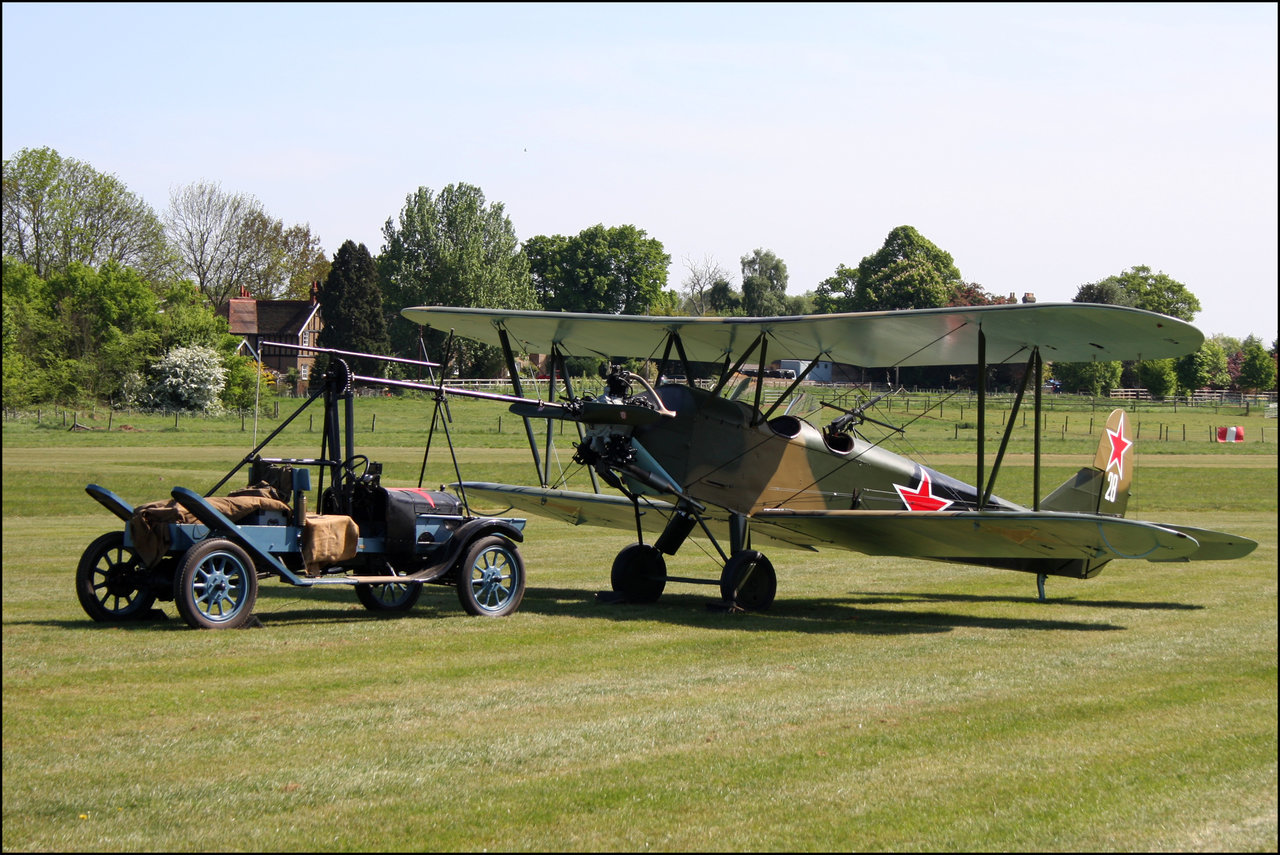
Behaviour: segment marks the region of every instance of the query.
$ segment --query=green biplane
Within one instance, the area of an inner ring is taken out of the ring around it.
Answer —
[[[501,400],[524,419],[539,483],[535,487],[464,481],[458,485],[465,498],[581,524],[634,527],[638,541],[620,551],[611,567],[612,599],[654,602],[670,581],[718,585],[726,607],[764,610],[776,595],[776,570],[761,549],[767,546],[812,550],[825,547],[1018,570],[1036,575],[1042,599],[1047,575],[1089,579],[1115,558],[1155,561],[1230,560],[1251,553],[1257,543],[1228,533],[1123,518],[1133,474],[1133,435],[1124,410],[1111,412],[1094,459],[1067,482],[1040,497],[1042,361],[1118,361],[1175,357],[1195,351],[1204,340],[1197,328],[1175,318],[1126,307],[1044,303],[770,318],[668,318],[436,307],[405,308],[401,314],[415,323],[502,348],[515,388],[512,396],[400,381],[383,382]],[[948,365],[978,366],[977,484],[968,484],[884,448],[859,429],[868,422],[899,430],[868,415],[873,398],[817,425],[783,407],[820,362],[845,363],[867,369]],[[618,367],[610,369],[602,395],[577,395],[564,369],[566,357],[655,358],[661,349],[662,372],[694,377],[698,364],[717,367],[707,388],[684,382],[651,382]],[[1035,413],[1033,496],[1029,507],[997,497],[992,490],[1030,383]],[[540,455],[531,419],[570,420],[579,426],[574,460],[590,470],[595,493],[560,489],[550,484],[550,454]],[[1021,380],[997,455],[988,469],[984,448],[987,368],[1007,364],[1022,365]],[[665,563],[693,534],[707,537],[723,562],[716,580],[668,576]],[[514,358],[520,352],[549,356],[550,401],[525,398]],[[794,359],[806,366],[771,404],[765,393],[764,367],[773,359]],[[760,367],[752,376],[746,362],[752,357]],[[600,492],[600,480],[618,493]]]

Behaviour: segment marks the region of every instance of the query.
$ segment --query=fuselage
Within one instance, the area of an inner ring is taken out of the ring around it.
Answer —
[[[676,416],[634,429],[632,439],[642,451],[635,462],[641,467],[659,467],[662,474],[695,500],[749,515],[766,508],[805,510],[973,510],[980,501],[975,488],[869,442],[853,433],[825,433],[801,418],[785,414],[753,425],[753,407],[694,387],[670,383],[657,388],[658,396]],[[993,497],[989,506],[1010,509],[1019,507]]]

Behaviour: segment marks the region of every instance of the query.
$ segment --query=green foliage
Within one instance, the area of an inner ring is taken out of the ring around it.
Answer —
[[[787,313],[786,292],[788,277],[785,263],[771,251],[757,248],[752,254],[741,258],[742,280],[742,306],[744,314],[751,317],[770,317]]]
[[[855,311],[855,300],[858,273],[857,269],[840,264],[833,275],[822,281],[817,287],[814,302],[816,311],[822,314]]]
[[[717,278],[706,291],[706,305],[708,313],[719,317],[740,316],[744,314],[742,304],[742,295],[733,288],[731,282],[726,278]]]
[[[1119,274],[1094,283],[1082,285],[1073,301],[1128,306],[1164,314],[1190,322],[1200,310],[1200,302],[1184,285],[1162,272],[1154,273],[1147,266],[1136,266]]]
[[[1178,358],[1175,365],[1179,388],[1185,393],[1190,393],[1200,389],[1209,388],[1225,389],[1230,386],[1231,380],[1228,372],[1227,355],[1222,346],[1211,340],[1206,340],[1196,352]]]
[[[1254,391],[1275,391],[1277,384],[1276,356],[1265,351],[1259,341],[1253,339],[1244,346],[1243,351],[1244,356],[1237,381],[1242,389]]]
[[[853,310],[860,311],[909,309],[943,307],[962,280],[951,255],[924,238],[914,227],[904,225],[891,230],[881,249],[861,261],[858,268]]]
[[[344,242],[334,257],[331,270],[320,289],[319,297],[325,324],[319,335],[319,345],[323,347],[386,355],[390,349],[390,342],[387,334],[376,265],[366,246],[349,240]],[[347,357],[355,372],[368,376],[381,376],[385,363],[375,360]]]
[[[681,302],[680,296],[674,289],[667,289],[660,292],[651,303],[648,312],[651,316],[672,317],[680,314]]]
[[[1176,359],[1161,359],[1139,362],[1137,368],[1140,385],[1154,397],[1161,398],[1175,393],[1177,388]]]
[[[1111,389],[1119,388],[1123,366],[1118,362],[1071,363],[1056,362],[1051,365],[1050,375],[1060,382],[1062,391],[1096,396],[1109,394]]]
[[[558,235],[532,237],[524,246],[536,295],[545,310],[639,315],[652,313],[652,305],[660,299],[666,284],[670,258],[659,241],[632,225],[607,228],[598,223],[571,237]]]
[[[142,373],[147,365],[175,346],[193,344],[218,349],[229,355],[237,340],[226,333],[226,321],[216,317],[189,283],[175,283],[164,288],[161,297],[133,271],[108,262],[97,271],[74,262],[66,271],[41,280],[31,266],[6,258],[4,264],[5,357],[5,405],[22,406],[47,402],[69,403],[113,398],[122,394],[128,376]]]
[[[38,276],[45,278],[67,272],[72,264],[95,268],[111,263],[137,269],[144,279],[165,279],[173,260],[165,239],[163,226],[153,210],[114,176],[100,173],[88,164],[72,158],[63,158],[56,150],[47,147],[36,149],[24,149],[3,163],[3,255],[30,264]]]
[[[463,183],[447,186],[437,195],[425,186],[408,195],[397,220],[388,219],[384,226],[385,245],[377,263],[392,350],[401,356],[418,357],[417,328],[400,315],[402,308],[421,305],[523,309],[537,308],[537,300],[530,282],[528,262],[501,203],[488,204],[480,188]],[[494,355],[472,342],[458,342],[453,361],[466,376],[475,376],[494,362]],[[432,357],[440,358],[444,333],[436,332],[427,338]]]

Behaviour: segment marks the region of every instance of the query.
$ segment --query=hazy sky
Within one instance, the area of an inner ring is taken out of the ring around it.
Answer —
[[[756,5],[19,4],[3,5],[3,156],[44,145],[115,175],[162,214],[171,189],[205,179],[253,196],[286,225],[308,222],[330,256],[348,238],[381,252],[383,227],[415,189],[467,182],[504,207],[520,239],[631,223],[661,241],[672,257],[669,286],[679,288],[690,262],[711,258],[740,280],[740,257],[764,247],[785,260],[795,295],[879,249],[891,228],[910,224],[953,257],[964,278],[996,294],[1034,292],[1040,301],[1070,301],[1080,286],[1143,264],[1184,283],[1203,303],[1195,322],[1207,334],[1277,336],[1277,5],[1271,4],[1008,5]]]

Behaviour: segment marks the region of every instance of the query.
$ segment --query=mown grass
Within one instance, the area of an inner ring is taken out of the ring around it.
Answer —
[[[1274,444],[1237,448],[1197,442],[1194,453],[1174,456],[1142,442],[1131,515],[1235,531],[1261,543],[1244,561],[1174,565],[1116,562],[1094,581],[1048,580],[1049,602],[1037,602],[1033,577],[978,568],[832,552],[775,551],[780,597],[767,614],[729,615],[705,608],[715,590],[675,585],[652,607],[617,607],[594,600],[626,535],[532,519],[523,548],[530,586],[520,612],[504,620],[467,619],[450,590],[430,588],[414,611],[392,620],[372,617],[347,590],[304,590],[264,581],[256,609],[262,628],[221,632],[189,631],[166,602],[167,621],[110,626],[91,623],[77,604],[71,582],[80,551],[116,521],[82,491],[93,480],[136,502],[165,497],[174,484],[206,490],[250,447],[234,421],[83,433],[7,421],[3,465],[3,843],[6,850],[836,850],[1274,850],[1277,845],[1276,461]],[[454,407],[464,477],[529,481],[524,431],[508,419],[498,434],[493,408]],[[358,417],[379,416],[356,450],[386,463],[391,482],[416,484],[426,421],[403,402],[358,403]],[[913,428],[915,447],[961,478],[971,475],[970,445],[920,421]],[[1048,447],[1047,489],[1071,473],[1098,441],[1085,435]],[[1024,455],[1006,462],[997,492],[1022,501],[1031,475]],[[672,563],[673,574],[714,577],[718,568],[700,550],[687,548]],[[304,426],[280,446],[280,455],[315,453]],[[453,480],[442,445],[432,453],[427,482]]]

